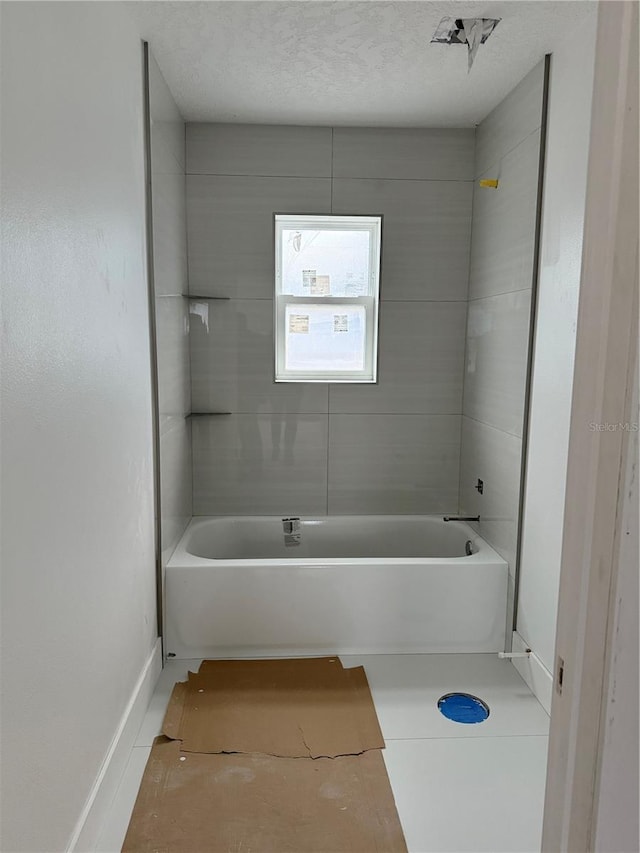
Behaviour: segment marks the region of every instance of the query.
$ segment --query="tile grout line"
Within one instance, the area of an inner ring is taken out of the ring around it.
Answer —
[[[313,416],[320,417],[326,414],[330,414],[334,416],[349,416],[404,417],[463,417],[463,412],[423,412],[419,411],[415,412],[379,411],[342,411],[328,412],[322,410],[320,411],[302,411],[295,413],[298,417],[303,418],[307,416]],[[243,415],[261,415],[266,417],[270,417],[275,413],[268,411],[244,410],[237,410],[231,413],[232,416]],[[174,417],[185,417],[182,415],[175,415]],[[478,423],[482,423],[487,426],[484,422],[478,421]],[[470,420],[476,420],[471,417]],[[495,429],[500,428],[489,427]]]
[[[330,174],[330,213],[333,214],[333,195],[334,173],[334,129],[332,126],[331,131],[331,151]]]
[[[503,160],[519,148],[522,144],[529,140],[533,135],[542,130],[542,123],[532,130],[510,148],[501,152],[496,160],[486,166],[480,173],[475,176],[474,183],[491,171],[494,171],[501,167],[502,160]]]
[[[500,297],[532,291],[532,286],[522,287],[517,289],[488,294],[480,296],[470,297],[467,301],[470,303],[475,303],[490,299],[495,299]]]
[[[223,178],[250,178],[284,180],[307,180],[324,181],[332,179],[332,175],[289,175],[241,174],[206,172],[186,172],[186,177]],[[339,181],[383,181],[403,183],[411,183],[460,184],[473,184],[476,179],[432,178],[355,177],[354,177],[340,175],[335,178]]]
[[[422,304],[463,305],[467,305],[467,300],[463,299],[436,299],[414,298],[387,298],[380,298],[380,304],[411,304],[415,303]],[[234,295],[227,297],[223,297],[224,301],[228,301],[233,303],[242,302],[273,302],[274,298],[270,296],[243,296],[239,297]],[[188,298],[192,301],[202,301],[212,296],[204,293],[199,296],[187,294]],[[165,298],[176,297],[184,298],[186,294],[160,294],[157,298]],[[473,301],[478,301],[489,298],[493,298],[493,296],[479,297]],[[495,296],[507,295],[509,293],[517,293],[523,291],[510,291],[504,294],[495,294]]]
[[[385,737],[385,743],[404,742],[435,741],[433,740],[444,741],[484,741],[493,740],[531,738],[543,738],[548,739],[549,733],[545,734],[505,734],[501,735],[497,734],[460,736],[450,735],[438,735],[419,737],[401,737],[393,738]]]
[[[467,414],[465,414],[463,410],[462,417],[469,419],[469,420],[482,425],[490,429],[516,439],[522,442],[522,436],[517,434],[493,425]]]

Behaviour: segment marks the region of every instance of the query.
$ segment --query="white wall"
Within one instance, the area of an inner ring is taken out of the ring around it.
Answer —
[[[541,252],[532,390],[517,624],[517,631],[547,669],[552,672],[559,582],[571,399],[585,204],[597,10],[595,2],[590,14],[558,51],[552,55],[550,83],[546,166],[545,170]]]
[[[145,257],[142,67],[141,45],[119,3],[3,3],[2,14],[3,355],[2,368],[2,632],[3,636],[2,775],[2,851],[58,851],[66,848],[137,681],[156,641],[150,376]]]

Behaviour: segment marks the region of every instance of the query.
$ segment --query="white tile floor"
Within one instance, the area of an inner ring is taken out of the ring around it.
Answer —
[[[511,664],[492,655],[406,655],[342,656],[344,666],[365,665],[386,746],[384,757],[410,853],[536,853],[540,850],[549,718]],[[188,669],[197,670],[200,661],[169,661],[163,670],[98,845],[96,853],[115,853],[120,850],[153,739],[158,734],[174,682],[185,679]],[[458,725],[443,717],[435,706],[440,695],[457,690],[471,693],[484,699],[492,710],[487,721],[474,725]]]

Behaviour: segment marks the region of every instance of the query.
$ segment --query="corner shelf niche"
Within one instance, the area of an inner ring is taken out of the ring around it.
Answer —
[[[204,417],[230,416],[233,413],[226,411],[220,411],[218,412],[191,412],[185,416],[186,419]]]
[[[184,298],[190,301],[201,301],[205,300],[210,301],[229,301],[230,297],[223,296],[187,294],[182,294]],[[185,416],[185,419],[199,418],[204,417],[209,417],[228,416],[232,414],[230,411],[221,411],[215,412],[211,412],[191,412]]]
[[[223,296],[204,295],[186,294],[182,294],[183,298],[184,298],[190,301],[229,301],[231,297]]]

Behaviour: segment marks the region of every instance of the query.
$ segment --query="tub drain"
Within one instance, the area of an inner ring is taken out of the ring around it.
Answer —
[[[471,724],[483,722],[488,718],[490,712],[489,707],[483,700],[470,694],[462,693],[452,693],[442,696],[438,701],[438,708],[443,715],[452,721],[465,724]]]

